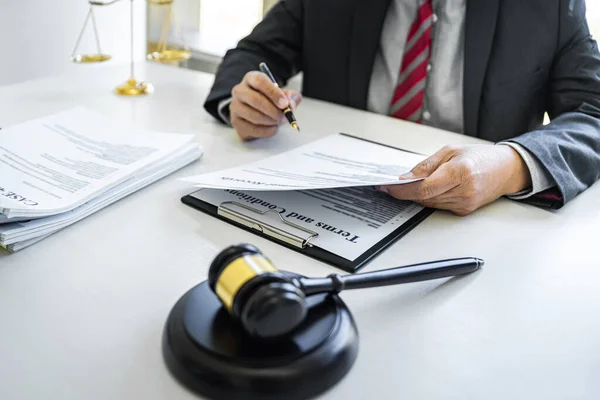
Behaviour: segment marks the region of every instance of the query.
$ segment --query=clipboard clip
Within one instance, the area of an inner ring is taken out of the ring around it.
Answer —
[[[310,240],[318,236],[318,233],[288,221],[277,211],[267,209],[262,211],[237,202],[230,201],[221,203],[217,211],[218,215],[236,222],[294,246],[302,249],[307,246],[312,247]],[[287,231],[271,224],[253,218],[231,208],[231,204],[237,206],[259,215],[264,215],[270,213],[276,214],[283,223],[307,234],[308,236],[304,237]]]

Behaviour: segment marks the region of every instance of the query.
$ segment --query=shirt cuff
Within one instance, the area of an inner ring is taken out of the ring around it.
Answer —
[[[218,105],[218,113],[221,118],[223,122],[230,126],[231,126],[231,123],[229,110],[229,106],[232,100],[232,97],[228,98],[220,101]]]
[[[521,156],[528,168],[531,177],[532,187],[517,193],[511,194],[506,197],[516,200],[521,200],[526,199],[553,187],[556,186],[552,178],[537,158],[519,144],[511,142],[500,142],[499,145],[507,145],[514,149]]]

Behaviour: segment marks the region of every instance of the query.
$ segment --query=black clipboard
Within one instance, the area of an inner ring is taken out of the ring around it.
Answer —
[[[248,215],[251,211],[250,207],[241,204],[237,204],[250,212],[244,214],[245,221],[240,221],[229,205],[235,202],[224,202],[219,207],[194,197],[190,194],[185,196],[181,199],[183,203],[189,206],[244,230],[260,236],[287,248],[345,271],[353,273],[361,269],[380,253],[408,233],[435,211],[426,207],[404,223],[400,227],[374,245],[353,261],[311,244],[310,239],[318,234],[305,228],[296,226],[305,232],[305,236],[291,233],[287,236],[268,228],[262,221],[254,220]],[[295,226],[292,222],[286,221],[284,217],[277,213],[285,224]],[[261,214],[265,213],[258,210],[253,211]]]
[[[219,207],[196,198],[190,194],[182,197],[181,201],[185,204],[246,231],[250,232],[309,257],[351,273],[357,272],[366,265],[380,253],[411,231],[433,213],[436,209],[425,208],[404,223],[397,229],[385,237],[354,260],[349,260],[331,252],[310,244],[311,234],[317,236],[317,232],[307,232],[307,236],[291,241],[286,238],[280,238],[276,235],[270,234],[256,228],[261,225],[261,221],[252,221],[256,224],[239,223],[222,205]],[[414,154],[420,154],[415,152],[345,133],[338,134],[362,141]],[[294,226],[292,222],[286,222],[282,215],[278,214],[286,224]],[[308,230],[299,227],[303,232]]]

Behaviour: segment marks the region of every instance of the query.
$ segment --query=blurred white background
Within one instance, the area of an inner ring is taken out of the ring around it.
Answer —
[[[0,85],[2,85],[64,73],[74,66],[69,59],[89,8],[88,0],[0,0],[0,37],[2,41],[0,68]],[[107,7],[96,7],[95,13],[103,52],[109,52],[114,58],[107,62],[113,65],[127,62],[129,58],[130,44],[130,0],[123,0],[118,3]],[[135,54],[138,59],[145,57],[146,43],[146,1],[134,0]],[[91,24],[89,24],[82,40],[81,51],[95,51],[95,43]],[[93,67],[89,65],[76,65],[80,68]]]
[[[8,84],[67,72],[73,66],[69,59],[89,7],[87,0],[0,0],[0,36],[3,42],[0,66],[0,85]],[[175,14],[184,32],[185,41],[192,47],[194,58],[187,66],[203,70],[212,71],[227,49],[234,47],[239,39],[248,34],[263,15],[277,0],[175,0],[174,5]],[[105,65],[125,64],[129,60],[129,12],[130,0],[123,0],[109,7],[96,8],[96,17],[103,51],[110,53],[114,58]],[[147,5],[145,0],[134,0],[135,34],[135,58],[141,60],[145,58],[147,39],[157,41],[164,19],[158,7]],[[600,37],[600,0],[587,0],[588,20],[594,37]],[[81,51],[93,51],[95,45],[90,24],[83,38]],[[178,45],[176,35],[174,31],[170,34]],[[83,65],[75,67],[85,68],[90,66]]]
[[[586,0],[587,10],[587,16],[591,31],[597,41],[600,36],[600,0]]]

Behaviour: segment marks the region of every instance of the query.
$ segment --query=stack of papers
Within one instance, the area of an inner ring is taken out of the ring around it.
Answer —
[[[0,131],[0,245],[12,252],[21,250],[168,175],[200,158],[203,150],[195,141],[195,135],[176,134],[130,129],[93,111],[83,108],[78,108],[54,115],[23,123]]]

